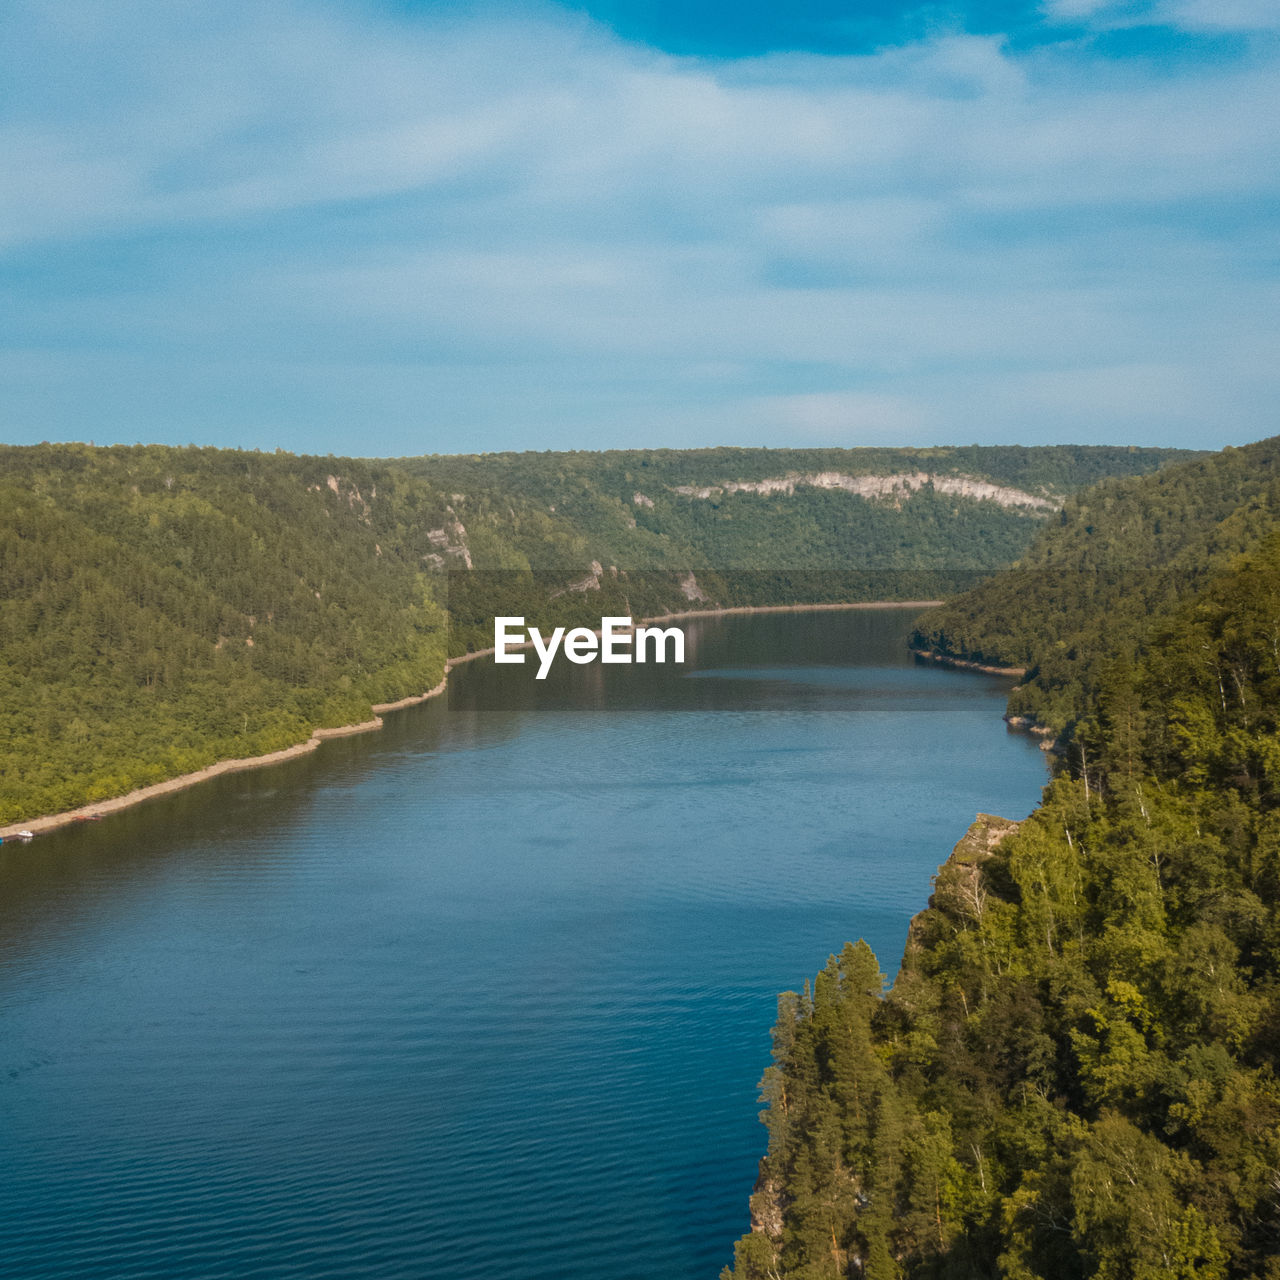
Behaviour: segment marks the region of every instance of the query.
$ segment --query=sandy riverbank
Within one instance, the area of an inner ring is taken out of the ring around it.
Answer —
[[[1027,675],[1027,667],[1006,667],[957,658],[936,651],[914,648],[910,651],[919,658],[952,668],[1002,676],[1021,677]]]
[[[309,740],[264,755],[219,761],[203,769],[131,791],[123,795],[92,803],[54,815],[47,815],[0,827],[0,839],[9,839],[24,830],[40,834],[74,822],[95,819],[156,797],[182,790],[223,774],[272,765],[306,755],[318,748],[323,736],[336,736],[381,727],[381,720],[374,720],[358,726],[344,726],[336,729],[315,731]]]
[[[490,647],[450,659],[445,663],[445,675],[437,685],[423,694],[372,706],[373,719],[355,724],[314,730],[310,738],[292,746],[264,755],[219,761],[203,769],[134,790],[117,797],[91,803],[63,812],[0,826],[0,839],[8,839],[25,830],[37,835],[77,822],[96,819],[157,797],[183,790],[224,774],[269,766],[304,756],[316,750],[323,740],[379,730],[383,726],[382,715],[420,704],[445,692],[449,672],[454,666],[493,654],[495,649]],[[876,602],[693,609],[639,620],[638,625],[704,617],[765,613],[897,608],[927,608],[937,606],[941,601]]]

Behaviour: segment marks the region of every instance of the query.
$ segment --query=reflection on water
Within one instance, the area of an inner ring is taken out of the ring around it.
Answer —
[[[978,809],[1022,817],[1045,779],[1040,752],[1000,722],[1006,681],[913,665],[903,645],[912,614],[896,610],[719,618],[690,622],[687,667],[557,667],[541,685],[531,669],[474,663],[455,670],[448,699],[389,717],[382,734],[329,741],[311,758],[237,775],[0,852],[0,1136],[5,1152],[0,1270],[7,1277],[401,1276],[669,1280],[717,1275],[746,1223],[746,1200],[763,1143],[755,1099],[778,989],[797,987],[848,937],[866,936],[891,971],[935,869]]]

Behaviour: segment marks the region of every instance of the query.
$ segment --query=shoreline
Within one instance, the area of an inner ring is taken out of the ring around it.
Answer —
[[[69,810],[0,826],[0,841],[15,838],[24,829],[38,835],[81,821],[92,821],[154,798],[193,787],[202,782],[225,774],[266,767],[302,757],[316,751],[323,741],[380,730],[383,726],[381,713],[398,710],[421,703],[442,693],[446,686],[447,676],[431,690],[390,703],[373,704],[371,710],[376,714],[369,720],[341,726],[316,728],[304,741],[262,755],[221,760],[201,769],[129,791],[122,795],[88,803]]]
[[[847,610],[905,608],[920,609],[938,607],[943,601],[876,601],[867,602],[805,604],[773,606],[741,606],[683,611],[633,619],[633,627],[684,619],[767,613],[788,613]],[[446,660],[446,674],[452,666],[495,654],[495,646],[490,646]],[[528,650],[535,647],[532,639],[508,645],[506,651]],[[603,633],[598,627],[591,632],[598,637]]]
[[[373,719],[348,725],[316,729],[302,742],[263,755],[220,760],[202,769],[61,812],[18,821],[0,826],[0,841],[15,838],[24,830],[39,835],[82,821],[91,821],[158,797],[194,787],[207,780],[230,773],[266,767],[312,754],[325,740],[381,730],[383,714],[421,704],[445,692],[451,668],[494,653],[493,646],[446,660],[442,678],[431,690],[388,703],[372,704]],[[692,618],[767,613],[899,608],[935,608],[941,601],[873,601],[868,602],[732,607],[683,611],[635,620],[637,625]]]
[[[909,651],[919,659],[955,669],[975,671],[986,674],[1021,678],[1027,674],[1028,668],[1022,667],[1007,667],[991,664],[984,664],[972,660],[958,658],[932,650],[921,649],[912,647]]]
[[[738,606],[704,609],[693,609],[669,613],[639,620],[641,624],[689,618],[755,614],[903,608],[923,609],[939,607],[946,602],[937,600],[910,600],[906,601],[879,601],[803,604],[768,606]]]

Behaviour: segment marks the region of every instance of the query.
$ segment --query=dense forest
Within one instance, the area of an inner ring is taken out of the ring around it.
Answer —
[[[1057,773],[1039,809],[1022,824],[981,817],[939,873],[929,907],[916,918],[892,989],[866,945],[846,946],[801,993],[783,994],[763,1091],[768,1144],[733,1280],[999,1276],[1022,1280],[1146,1280],[1157,1276],[1280,1280],[1280,601],[1279,440],[1205,457],[1122,450],[741,451],[507,455],[380,462],[201,449],[54,447],[0,449],[0,823],[66,808],[206,765],[302,741],[316,727],[365,720],[374,704],[420,693],[438,682],[447,657],[485,645],[495,611],[565,622],[722,604],[917,597],[981,583],[920,621],[915,643],[933,654],[1027,668],[1009,709],[1053,732]]]
[[[1257,543],[1280,517],[1280,436],[1171,466],[1149,477],[1109,479],[1071,497],[1040,533],[1014,569],[922,618],[912,642],[923,651],[996,665],[1029,668],[1027,678],[1011,698],[1009,712],[1060,734],[1068,733],[1099,695],[1108,655],[1120,651],[1130,660],[1147,643],[1170,604]],[[1103,627],[1109,640],[1105,652],[1095,641]]]
[[[441,486],[498,507],[520,495],[510,511],[555,515],[590,537],[595,558],[632,569],[845,571],[849,569],[987,571],[1005,567],[1025,551],[1038,526],[1054,516],[1065,497],[1103,478],[1141,475],[1190,454],[1181,451],[1129,448],[976,446],[932,449],[722,449],[495,454],[398,460],[398,465]],[[980,499],[981,485],[994,493]]]
[[[419,694],[439,682],[446,658],[491,644],[493,614],[510,611],[540,622],[586,622],[612,612],[643,616],[681,608],[878,598],[940,598],[1018,557],[1071,491],[1100,477],[1143,473],[1183,456],[1173,451],[1097,448],[820,451],[725,450],[503,455],[376,462],[198,448],[47,446],[0,448],[0,825],[100,800],[229,758],[257,755],[302,741],[316,728],[368,720],[372,705]],[[827,489],[802,479],[823,470],[853,477],[911,475],[911,488]],[[780,491],[731,491],[722,486],[780,478]],[[675,491],[689,485],[722,487],[706,499]]]
[[[0,823],[115,795],[229,757],[259,754],[303,740],[317,727],[368,719],[371,704],[421,692],[437,680],[443,667],[445,620],[419,558],[448,514],[422,487],[403,486],[388,472],[344,462],[339,479],[325,460],[213,450],[123,449],[49,446],[0,452],[0,687],[4,688],[0,733]]]
[[[1277,441],[1081,493],[1026,558],[1035,571],[984,584],[922,625],[919,640],[957,652],[1063,673],[1064,751],[1040,808],[1021,824],[981,816],[939,873],[928,908],[913,921],[900,970],[887,995],[879,964],[865,944],[846,945],[802,992],[780,996],[772,1064],[761,1083],[769,1143],[752,1203],[753,1231],[737,1244],[732,1280],[934,1277],[1069,1280],[1280,1277],[1280,678],[1280,530],[1274,517]],[[1166,574],[1116,576],[1146,555]]]

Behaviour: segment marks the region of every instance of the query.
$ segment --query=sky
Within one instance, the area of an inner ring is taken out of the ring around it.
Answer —
[[[980,0],[939,5],[823,0],[589,0],[576,4],[426,0],[6,0],[0,38],[0,441],[161,442],[375,456],[496,450],[636,447],[1096,443],[1222,447],[1280,432],[1280,3],[1270,0]]]

